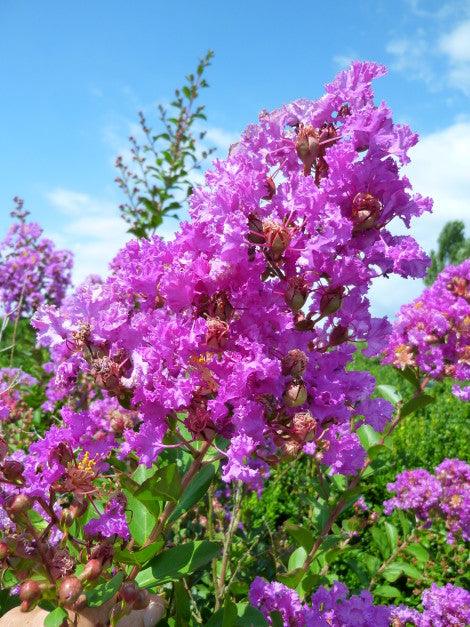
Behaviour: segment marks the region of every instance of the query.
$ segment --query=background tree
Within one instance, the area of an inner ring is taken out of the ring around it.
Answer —
[[[214,149],[200,147],[199,143],[204,139],[206,131],[198,129],[198,122],[206,120],[205,106],[197,103],[201,90],[209,86],[203,76],[213,57],[213,52],[209,50],[199,63],[194,74],[189,74],[186,78],[186,82],[180,89],[176,89],[170,112],[162,105],[158,106],[159,118],[162,128],[161,132],[155,134],[148,124],[143,112],[139,112],[139,123],[144,139],[141,145],[135,137],[129,137],[131,145],[131,164],[126,164],[121,156],[115,162],[120,174],[115,181],[127,197],[127,201],[120,205],[121,216],[129,225],[128,231],[137,237],[147,237],[153,234],[162,223],[165,216],[178,217],[177,213],[192,191],[191,171],[198,170]]]
[[[470,238],[465,238],[465,226],[463,221],[457,220],[447,222],[443,228],[438,238],[438,251],[431,251],[431,265],[424,280],[426,285],[431,285],[435,280],[438,274],[449,264],[458,264],[470,257]]]

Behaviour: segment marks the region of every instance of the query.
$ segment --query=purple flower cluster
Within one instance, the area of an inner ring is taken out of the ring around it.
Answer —
[[[435,519],[444,519],[448,534],[448,543],[454,543],[456,535],[461,535],[464,541],[470,540],[470,466],[461,460],[455,459],[446,459],[440,465],[436,467],[434,475],[423,469],[407,470],[397,476],[395,482],[387,485],[388,490],[395,492],[396,496],[384,502],[385,513],[389,514],[395,509],[409,510],[414,512],[418,518],[429,524]]]
[[[364,590],[358,595],[349,595],[348,587],[339,582],[335,582],[330,591],[321,586],[311,597],[311,604],[303,603],[295,591],[278,582],[269,582],[257,576],[250,587],[249,596],[250,603],[261,611],[266,620],[271,624],[270,613],[275,611],[279,612],[286,627],[388,627],[390,623],[391,608],[373,604],[373,598],[370,592]]]
[[[393,627],[398,627],[403,626],[409,623],[417,627],[461,627],[470,624],[470,592],[464,589],[450,584],[440,587],[433,583],[430,589],[423,591],[422,598],[423,612],[421,613],[415,610],[402,606],[392,609],[391,615]]]
[[[400,174],[400,165],[408,162],[407,151],[418,139],[406,126],[394,124],[386,104],[374,105],[371,81],[385,73],[384,67],[371,63],[353,63],[350,69],[339,74],[318,101],[298,100],[271,113],[263,112],[258,124],[249,126],[225,160],[215,162],[204,183],[191,197],[191,222],[182,225],[174,240],[166,243],[157,237],[130,242],[113,261],[110,275],[103,284],[85,283],[60,307],[44,306],[34,319],[40,344],[50,349],[61,394],[71,391],[80,377],[91,376],[100,387],[139,413],[139,426],[124,433],[126,451],[133,451],[142,463],[151,464],[162,449],[169,423],[184,426],[194,438],[211,440],[216,433],[229,441],[223,477],[228,481],[240,479],[259,490],[270,464],[281,456],[295,456],[304,450],[336,472],[354,474],[363,464],[364,452],[353,427],[365,421],[381,431],[391,416],[392,406],[381,399],[370,399],[375,383],[369,373],[348,370],[357,341],[368,341],[367,356],[382,352],[389,328],[387,320],[371,317],[367,292],[374,278],[381,275],[422,276],[429,260],[410,236],[393,236],[386,226],[397,216],[408,226],[412,218],[432,209],[430,200],[411,193],[409,180]]]
[[[433,285],[425,290],[418,299],[402,307],[393,328],[386,350],[385,363],[390,363],[401,369],[408,367],[417,368],[430,378],[439,379],[450,377],[467,382],[470,378],[470,258],[457,266],[450,266],[443,270]],[[453,391],[461,400],[470,400],[470,388],[461,388],[456,386]]]
[[[0,421],[12,420],[18,417],[18,413],[21,408],[22,394],[24,389],[37,383],[35,378],[18,368],[0,368]]]
[[[42,438],[31,444],[27,453],[19,449],[0,463],[0,507],[13,495],[22,494],[39,503],[52,502],[56,494],[71,493],[78,502],[83,501],[87,496],[96,492],[96,482],[108,469],[106,458],[114,450],[119,450],[121,435],[125,429],[132,429],[135,421],[135,413],[121,407],[114,398],[93,401],[88,409],[81,411],[75,411],[66,406],[61,411],[63,422],[62,426],[53,425]],[[119,513],[124,509],[110,504],[104,513],[105,518],[94,523],[91,528],[98,529],[101,523],[104,528],[111,528],[113,524],[118,525]],[[121,529],[125,529],[125,518],[121,523]]]
[[[6,236],[0,243],[0,311],[9,315],[17,314],[29,316],[43,304],[60,305],[71,280],[72,255],[69,251],[56,249],[52,241],[42,236],[42,228],[36,223],[26,221],[28,214],[23,208],[23,201],[15,197],[16,208],[11,214],[15,221],[11,226]]]

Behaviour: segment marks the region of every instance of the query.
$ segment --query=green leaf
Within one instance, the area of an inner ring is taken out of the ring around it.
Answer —
[[[388,540],[385,531],[376,527],[371,528],[371,532],[374,542],[379,549],[383,557],[386,559],[390,556],[391,552],[389,548]]]
[[[134,550],[130,551],[125,549],[123,550],[116,549],[114,554],[116,561],[128,564],[142,565],[156,555],[164,545],[164,541],[161,539],[139,550]]]
[[[66,610],[61,607],[57,607],[46,616],[44,620],[44,627],[60,627],[64,624],[64,620],[68,620],[68,614]]]
[[[291,523],[285,523],[284,528],[291,537],[301,546],[308,552],[312,547],[315,540],[313,534],[307,529],[298,525],[295,525]]]
[[[382,573],[383,577],[389,582],[393,582],[397,580],[402,574],[403,570],[399,563],[391,563],[386,567]]]
[[[173,589],[175,602],[174,603],[176,614],[176,625],[187,625],[191,617],[190,600],[189,594],[184,585],[182,580],[173,583]]]
[[[214,464],[208,464],[199,471],[190,483],[184,492],[174,511],[169,518],[169,522],[172,522],[192,507],[204,496],[213,480],[215,475],[216,470]]]
[[[296,588],[299,584],[305,575],[305,574],[302,568],[296,568],[298,569],[288,571],[287,573],[278,574],[277,579],[282,583],[291,588]]]
[[[124,572],[119,572],[110,580],[98,585],[93,589],[86,592],[87,600],[87,605],[90,607],[97,607],[103,605],[117,593],[121,586],[124,576]]]
[[[401,592],[396,588],[392,586],[386,585],[383,585],[379,586],[374,589],[374,593],[383,597],[389,598],[393,598],[401,596]]]
[[[414,543],[409,545],[405,550],[421,562],[427,562],[430,558],[428,551],[419,543]]]
[[[155,474],[157,470],[156,465],[149,468],[144,464],[140,464],[137,468],[132,475],[132,479],[141,486],[144,482]]]
[[[216,556],[219,550],[219,546],[216,542],[200,541],[190,542],[173,547],[161,553],[153,559],[149,566],[138,574],[135,581],[142,587],[148,588],[160,584],[176,580],[195,571],[209,562]]]
[[[392,404],[397,405],[402,399],[400,392],[393,386],[385,384],[380,385],[376,386],[376,391],[384,398],[392,403]]]
[[[268,625],[261,612],[257,609],[252,606],[248,603],[242,603],[237,603],[237,608],[239,620],[238,619],[237,627],[267,627]]]
[[[290,555],[288,563],[288,571],[292,571],[302,567],[304,563],[307,556],[307,552],[303,546],[299,547]]]
[[[396,562],[396,564],[399,564],[402,569],[403,573],[408,577],[409,577],[413,579],[420,579],[423,577],[423,573],[421,573],[419,569],[412,565],[408,563],[401,561],[400,562]]]
[[[398,532],[395,526],[390,523],[387,520],[384,524],[386,533],[392,553],[397,548],[398,538]]]
[[[357,434],[364,449],[367,451],[372,447],[376,445],[381,440],[381,435],[377,432],[368,424],[365,424],[357,429]]]
[[[431,403],[435,400],[433,396],[423,394],[411,399],[403,405],[400,414],[402,418],[403,418],[416,411],[426,406]]]
[[[144,504],[129,491],[125,490],[124,493],[127,499],[126,517],[129,527],[131,535],[139,545],[144,545],[156,523],[156,516],[150,512]]]

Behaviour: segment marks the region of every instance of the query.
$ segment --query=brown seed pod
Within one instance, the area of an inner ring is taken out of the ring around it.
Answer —
[[[22,474],[24,470],[24,466],[21,462],[14,460],[6,460],[2,467],[2,471],[5,478],[9,481],[15,481],[20,480],[23,478]]]
[[[32,505],[32,502],[30,498],[24,494],[19,494],[15,496],[11,495],[5,502],[5,509],[9,516],[13,518],[22,514],[30,509]]]
[[[82,593],[83,589],[80,581],[77,577],[73,576],[68,576],[62,580],[58,592],[58,596],[60,603],[67,607],[68,606],[72,606],[78,599]]]
[[[20,601],[33,602],[41,597],[41,590],[38,582],[33,580],[27,580],[21,584],[19,592]]]

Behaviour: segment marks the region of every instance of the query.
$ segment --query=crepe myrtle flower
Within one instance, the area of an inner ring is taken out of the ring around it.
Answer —
[[[410,236],[393,236],[387,225],[397,217],[408,227],[412,219],[432,209],[430,200],[412,192],[409,180],[400,171],[418,137],[407,126],[394,123],[388,106],[374,103],[372,82],[386,73],[379,64],[355,62],[326,86],[325,94],[318,100],[299,100],[260,115],[258,123],[249,125],[225,159],[217,160],[190,197],[190,221],[182,223],[172,242],[156,237],[130,241],[112,261],[109,276],[101,282],[86,281],[58,307],[45,304],[33,318],[40,345],[49,348],[54,374],[47,393],[66,402],[83,379],[90,377],[106,394],[137,415],[132,427],[123,429],[119,455],[132,454],[149,466],[166,447],[166,433],[183,422],[192,439],[213,440],[220,435],[228,444],[223,451],[223,476],[226,482],[241,480],[260,491],[271,465],[286,457],[308,453],[335,472],[354,475],[364,462],[364,453],[355,429],[364,422],[383,430],[393,409],[386,401],[371,400],[375,381],[369,374],[349,369],[358,341],[367,342],[366,356],[378,355],[384,349],[389,331],[388,320],[371,316],[367,294],[377,276],[423,276],[429,260]]]

